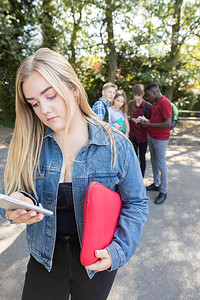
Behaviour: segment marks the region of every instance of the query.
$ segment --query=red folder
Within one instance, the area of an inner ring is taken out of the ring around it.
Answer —
[[[86,266],[95,263],[98,259],[95,255],[95,250],[99,250],[103,249],[111,243],[114,234],[117,227],[120,211],[122,206],[122,202],[120,196],[117,192],[113,191],[108,188],[97,182],[93,181],[88,185],[85,196],[84,209],[84,223],[82,243],[81,250],[80,258],[82,265]]]

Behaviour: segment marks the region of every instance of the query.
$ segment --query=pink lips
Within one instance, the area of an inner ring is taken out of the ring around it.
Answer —
[[[52,122],[56,120],[57,118],[58,117],[54,117],[46,119],[50,122]]]

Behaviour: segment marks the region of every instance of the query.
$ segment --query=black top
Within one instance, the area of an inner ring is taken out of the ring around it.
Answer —
[[[74,210],[73,201],[72,185],[71,181],[70,183],[66,182],[68,183],[61,183],[59,184],[57,201],[57,237],[61,237],[69,235],[76,235],[77,233],[77,229]]]

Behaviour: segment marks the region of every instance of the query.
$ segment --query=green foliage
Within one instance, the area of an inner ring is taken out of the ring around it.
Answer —
[[[58,13],[55,5],[53,0],[42,0],[40,4],[40,1],[37,6],[37,20],[36,20],[39,24],[41,29],[42,35],[42,42],[40,46],[41,47],[46,47],[50,48],[55,51],[58,50],[58,42],[60,34],[58,29],[56,27],[54,22],[59,19],[60,14]]]
[[[200,94],[196,94],[196,95],[195,99],[196,98],[194,102],[193,100],[193,103],[192,110],[199,111],[200,111]]]
[[[118,66],[121,76],[116,80],[126,87],[129,84],[134,84],[138,82],[145,84],[155,81],[160,85],[161,89],[169,98],[179,102],[182,97],[178,97],[177,91],[181,91],[182,88],[190,86],[192,82],[197,85],[199,73],[199,64],[195,60],[188,56],[188,52],[185,47],[189,43],[195,41],[191,38],[198,34],[199,22],[198,11],[199,7],[197,3],[186,3],[181,0],[167,1],[150,0],[152,1],[142,1],[142,5],[139,9],[142,21],[137,24],[133,22],[131,27],[133,36],[132,43],[124,43],[122,39],[118,47],[119,51],[118,60]],[[190,51],[194,51],[196,57],[198,57],[199,52],[196,42],[194,46]],[[194,94],[189,93],[190,105],[192,107],[195,98]]]
[[[91,105],[101,94],[102,85],[110,78],[115,81],[119,88],[123,88],[127,94],[128,100],[132,98],[131,88],[134,84],[139,83],[146,85],[153,81],[158,83],[163,93],[167,96],[181,108],[188,109],[200,109],[199,99],[200,83],[199,79],[200,65],[200,36],[199,32],[200,20],[198,11],[200,6],[199,0],[195,1],[191,0],[186,1],[180,0],[157,0],[141,1],[129,0],[125,1],[119,0],[57,0],[1,0],[0,5],[0,122],[13,122],[15,117],[14,106],[14,88],[16,71],[21,61],[40,47],[48,47],[57,51],[66,56],[74,68],[86,90]],[[96,66],[101,66],[98,71]]]
[[[1,64],[0,73],[0,120],[4,122],[14,122],[15,117],[14,104],[15,77],[16,71],[20,63],[23,59],[26,53],[29,53],[28,49],[27,44],[29,40],[29,35],[28,28],[24,28],[28,23],[31,27],[31,21],[29,20],[30,14],[31,9],[33,8],[32,4],[27,1],[23,1],[19,2],[10,0],[4,0],[0,2],[0,66]]]
[[[176,101],[172,101],[177,105],[180,110],[200,110],[200,105],[197,106],[196,105],[197,104],[197,95],[196,95],[191,91],[187,91],[183,89],[178,89],[174,91],[174,94]],[[195,109],[195,105],[197,107]]]
[[[101,66],[101,62],[99,62],[97,57],[93,57],[95,58],[87,59],[81,59],[77,61],[76,65],[74,65],[74,68],[77,74],[77,75],[86,91],[86,92],[88,96],[88,101],[91,106],[92,106],[95,101],[101,96],[102,87],[105,82],[103,77],[102,74],[102,68],[100,73],[98,70],[94,70],[96,66]]]

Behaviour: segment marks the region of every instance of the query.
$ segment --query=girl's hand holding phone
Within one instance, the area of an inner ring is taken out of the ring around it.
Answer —
[[[121,130],[123,126],[123,125],[119,123],[115,123],[115,127],[119,130]]]
[[[28,211],[22,208],[23,209],[7,210],[6,211],[6,217],[10,220],[16,223],[24,223],[28,225],[41,221],[44,217],[44,214],[42,213],[38,213],[34,210],[30,210]],[[33,202],[30,198],[25,196],[21,193],[19,192],[15,192],[10,195],[10,196],[14,198],[25,202],[31,204],[33,204]]]

